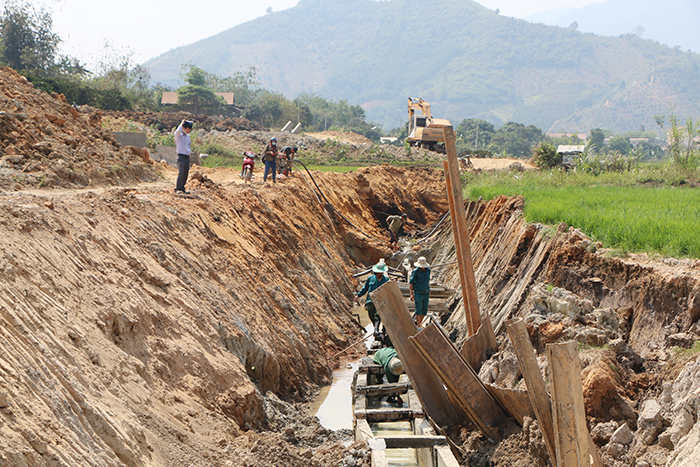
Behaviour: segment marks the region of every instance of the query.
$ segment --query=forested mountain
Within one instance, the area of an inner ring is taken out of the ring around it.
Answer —
[[[388,129],[406,120],[406,97],[422,97],[432,103],[434,116],[459,121],[467,117],[482,118],[498,125],[509,120],[536,125],[544,130],[573,131],[601,127],[617,131],[654,127],[653,115],[667,112],[672,103],[679,114],[700,114],[700,55],[665,46],[631,34],[621,37],[600,37],[570,28],[553,27],[502,16],[470,0],[389,0],[301,0],[296,7],[253,20],[196,43],[173,50],[146,63],[154,80],[175,85],[183,63],[192,63],[212,73],[227,75],[256,66],[261,85],[292,97],[300,92],[316,93],[327,98],[363,105],[368,119],[380,122]]]
[[[528,16],[526,20],[555,26],[568,27],[575,23],[580,31],[602,35],[615,36],[631,33],[671,46],[700,53],[700,35],[697,30],[700,19],[700,2],[696,0],[607,0],[600,3],[595,3],[579,8],[560,8],[546,11]]]

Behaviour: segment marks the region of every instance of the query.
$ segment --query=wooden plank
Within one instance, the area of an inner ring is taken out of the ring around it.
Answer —
[[[366,397],[361,393],[361,389],[367,385],[368,374],[359,372],[354,375],[353,386],[353,403],[354,405],[353,410],[354,414],[363,413],[367,406]]]
[[[445,174],[447,192],[452,222],[452,228],[455,239],[455,244],[459,267],[461,288],[467,325],[467,331],[470,336],[476,333],[480,325],[480,317],[478,309],[478,296],[477,299],[477,304],[472,304],[472,300],[470,292],[470,284],[465,270],[471,262],[471,255],[468,238],[466,244],[460,237],[463,233],[462,225],[460,221],[464,216],[460,217],[459,213],[464,213],[463,202],[457,205],[456,196],[462,199],[460,178],[456,177],[457,182],[453,182],[451,174],[449,160],[443,162]],[[460,188],[455,191],[455,184]],[[459,195],[454,192],[459,190]],[[462,250],[467,247],[467,252]],[[468,260],[464,257],[468,255]]]
[[[485,383],[483,384],[489,392],[507,412],[510,415],[518,421],[522,425],[526,416],[535,419],[536,415],[534,411],[527,391],[503,388],[493,385]]]
[[[551,373],[551,384],[553,404],[553,413],[557,467],[590,467],[590,456],[589,435],[586,420],[581,377],[581,370],[576,341],[560,344],[547,344],[546,349],[548,362]]]
[[[370,439],[374,439],[374,435],[368,422],[365,419],[355,420],[355,441],[361,442],[365,442]]]
[[[454,415],[455,411],[448,397],[447,392],[440,379],[430,367],[415,345],[408,341],[409,337],[415,335],[417,330],[405,305],[397,283],[393,281],[389,281],[371,293],[372,299],[393,344],[396,349],[416,393],[426,413],[439,426],[447,427],[455,425],[458,421]]]
[[[406,420],[411,420],[417,417],[421,417],[424,413],[422,411],[418,411],[408,408],[401,409],[397,408],[381,408],[379,409],[368,409],[358,412],[356,411],[354,415],[356,419],[363,419],[369,421],[383,421]]]
[[[390,465],[387,459],[386,454],[384,450],[378,450],[372,449],[371,454],[371,467],[389,467]]]
[[[603,463],[597,448],[589,431],[589,453],[591,460],[591,466],[596,467],[603,467]]]
[[[361,388],[357,388],[356,392],[364,394],[371,397],[400,394],[405,394],[411,386],[410,383],[386,383],[388,384],[372,385],[368,385]]]
[[[524,321],[519,319],[506,322],[508,332],[516,354],[528,391],[529,396],[553,465],[557,464],[554,429],[551,402],[541,373],[537,361]]]
[[[444,300],[429,300],[428,311],[437,314],[444,314],[450,311],[449,307],[446,305]],[[411,313],[415,311],[415,302],[406,299],[405,303],[407,308]]]
[[[453,233],[455,239],[457,257],[460,272],[460,276],[464,276],[462,282],[465,310],[468,314],[467,319],[469,335],[475,334],[481,325],[481,318],[479,310],[478,298],[470,245],[469,230],[466,218],[456,147],[456,137],[452,126],[443,128],[447,158],[444,165],[448,190],[448,196],[451,200],[450,204]],[[495,347],[495,336],[493,342]]]
[[[387,449],[398,449],[413,448],[417,449],[422,448],[431,448],[435,446],[448,445],[447,439],[443,436],[417,435],[411,435],[409,436],[383,436]]]
[[[455,458],[452,452],[448,446],[438,446],[434,448],[436,456],[436,467],[459,467],[459,464]]]
[[[451,394],[455,396],[475,424],[489,437],[495,440],[501,439],[498,430],[506,421],[507,417],[501,408],[486,389],[479,378],[438,326],[433,322],[416,335],[409,338],[409,341],[414,342],[435,372],[439,374],[443,382],[447,387]]]
[[[483,363],[489,359],[489,350],[491,346],[490,340],[487,329],[483,325],[478,328],[477,333],[469,337],[463,344],[460,353],[470,366],[478,373]]]

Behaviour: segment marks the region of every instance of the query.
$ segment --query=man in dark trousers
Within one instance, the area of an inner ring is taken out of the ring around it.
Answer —
[[[178,174],[175,191],[177,193],[187,194],[185,187],[187,180],[190,167],[191,143],[189,135],[193,127],[193,121],[188,121],[183,119],[179,126],[174,132],[174,136],[178,158],[177,162],[178,166]]]
[[[395,215],[387,217],[386,221],[387,221],[389,233],[390,233],[390,240],[389,245],[390,249],[394,251],[398,250],[398,233],[401,228],[405,223],[407,219],[407,214],[402,214],[399,216]]]
[[[392,347],[384,347],[376,351],[373,357],[373,362],[379,364],[384,368],[384,372],[387,378],[388,383],[395,383],[399,381],[400,375],[404,372],[403,365],[399,358],[396,350]],[[389,402],[397,402],[401,407],[403,403],[402,397],[398,396],[391,396],[386,400]]]
[[[271,173],[273,183],[276,183],[277,165],[277,158],[279,153],[277,147],[277,141],[276,137],[272,137],[269,143],[264,150],[262,159],[265,165],[263,179],[266,183],[268,175]]]
[[[379,334],[379,327],[381,320],[369,293],[377,289],[388,281],[387,275],[388,271],[388,266],[383,261],[376,264],[372,269],[373,274],[367,280],[362,288],[354,298],[355,302],[359,305],[359,298],[366,294],[367,296],[365,304],[365,308],[371,321],[372,321],[375,335]]]
[[[423,320],[427,314],[430,291],[430,276],[431,272],[430,267],[425,257],[419,257],[418,261],[413,265],[417,268],[412,271],[409,281],[410,300],[415,302],[415,317],[416,325],[421,329]]]

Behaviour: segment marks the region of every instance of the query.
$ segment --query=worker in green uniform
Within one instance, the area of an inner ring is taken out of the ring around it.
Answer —
[[[400,216],[396,215],[390,216],[386,219],[388,225],[388,229],[390,234],[390,238],[389,247],[394,251],[398,250],[398,233],[401,227],[403,226],[407,219],[407,214],[401,214]]]
[[[400,376],[404,371],[402,362],[398,357],[397,351],[392,347],[384,347],[376,351],[373,357],[373,362],[381,365],[384,369],[385,374],[389,383],[395,383],[399,381]],[[389,402],[397,402],[399,405],[403,405],[403,399],[398,395],[396,396],[391,396],[386,400]]]
[[[381,322],[381,319],[369,294],[380,287],[388,281],[388,266],[382,261],[373,266],[372,270],[373,274],[369,277],[361,289],[354,298],[355,302],[359,305],[359,298],[366,294],[367,296],[365,304],[365,308],[369,317],[373,324],[375,334],[379,334],[379,326]]]
[[[415,317],[416,325],[421,329],[423,320],[427,314],[429,301],[430,289],[430,276],[431,272],[430,267],[425,257],[419,257],[418,261],[413,265],[417,268],[412,271],[409,281],[410,300],[415,302]]]

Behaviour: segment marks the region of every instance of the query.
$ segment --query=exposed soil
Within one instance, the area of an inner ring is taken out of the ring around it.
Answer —
[[[378,166],[344,174],[312,172],[265,184],[257,176],[251,186],[242,186],[237,170],[193,168],[188,195],[173,195],[175,169],[145,162],[129,148],[121,148],[101,125],[99,113],[73,109],[60,97],[41,94],[12,70],[0,69],[0,258],[0,466],[369,466],[367,446],[353,445],[352,432],[330,432],[305,413],[305,405],[340,362],[330,357],[356,340],[364,331],[348,310],[357,284],[351,272],[385,257],[390,265],[425,254],[433,263],[450,263],[455,257],[450,222],[443,222],[431,241],[406,244],[406,250],[397,256],[387,250],[386,215],[406,212],[410,220],[403,233],[407,238],[427,235],[447,210],[443,171],[429,168]],[[503,323],[512,316],[525,318],[533,344],[541,356],[548,342],[579,341],[585,402],[593,437],[607,466],[682,466],[697,458],[700,366],[690,348],[697,339],[700,314],[700,262],[642,257],[613,258],[573,227],[561,226],[557,232],[522,220],[522,198],[467,203],[481,311],[491,317],[501,349],[478,370],[486,382],[519,387],[523,385]],[[463,466],[546,466],[549,460],[536,422],[527,419],[524,428],[515,423],[500,428],[504,440],[494,445],[468,424],[450,435]],[[202,138],[223,138],[236,147],[257,146],[273,133],[232,128],[203,132]],[[466,339],[465,313],[459,296],[441,322],[458,346]],[[358,160],[376,152],[357,140],[339,148],[310,136],[307,151],[338,151]],[[450,265],[435,271],[436,279],[459,290],[457,269]],[[494,160],[508,168],[514,161]]]

